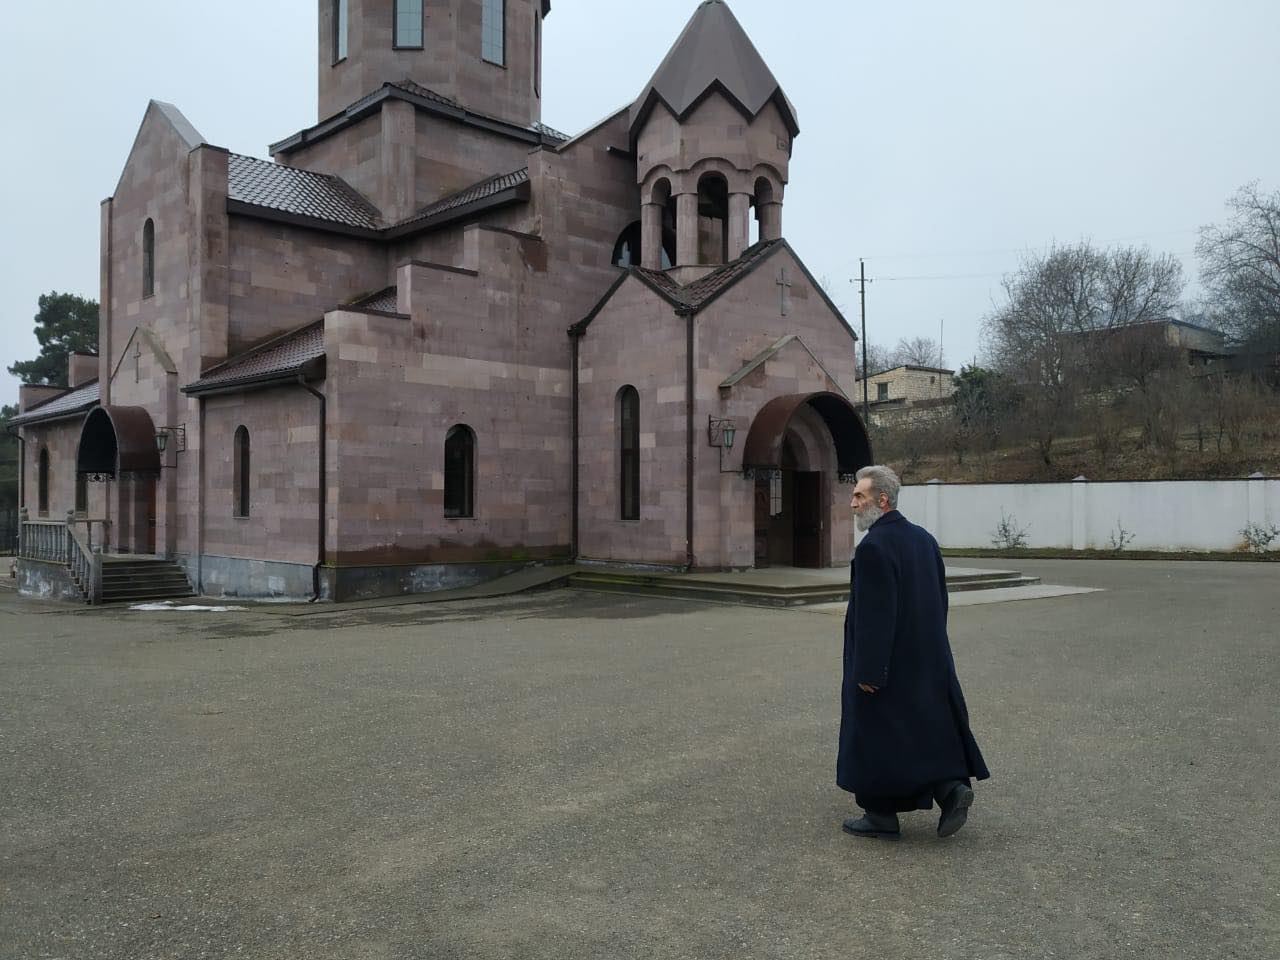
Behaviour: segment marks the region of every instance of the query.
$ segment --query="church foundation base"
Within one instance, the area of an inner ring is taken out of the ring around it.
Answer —
[[[202,595],[214,597],[233,597],[249,599],[285,599],[308,600],[313,596],[313,565],[206,555],[198,566],[193,556],[178,556],[174,558],[183,568],[191,582]]]
[[[403,595],[422,594],[471,586],[519,571],[534,562],[525,558],[481,563],[430,564],[399,566],[380,566],[329,568],[322,571],[325,598],[340,602]]]
[[[69,568],[60,564],[20,558],[15,561],[15,576],[20,595],[33,598],[53,600],[83,602],[83,596],[72,577]]]

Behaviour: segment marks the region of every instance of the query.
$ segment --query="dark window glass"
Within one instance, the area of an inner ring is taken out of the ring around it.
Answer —
[[[881,401],[889,399],[889,383],[879,383],[877,386],[877,400],[881,400]]]
[[[612,261],[616,266],[641,266],[641,223],[637,221],[628,226],[619,236],[613,252]]]
[[[482,19],[482,59],[498,65],[505,65],[505,0],[483,0]]]
[[[444,482],[444,515],[448,518],[469,518],[474,516],[474,481],[475,435],[467,425],[456,425],[447,432],[445,444]]]
[[[423,0],[395,0],[394,25],[394,43],[395,47],[421,48],[423,44]]]
[[[154,293],[155,256],[154,245],[154,223],[150,218],[144,222],[142,244],[143,266],[143,297],[151,297]]]
[[[87,477],[83,474],[77,473],[76,477],[75,492],[75,511],[79,514],[87,514],[88,510],[87,503],[88,498],[87,483]]]
[[[334,42],[333,59],[335,63],[346,58],[348,54],[348,0],[334,0],[333,20],[334,24]]]
[[[39,455],[38,464],[38,510],[41,515],[47,514],[49,509],[50,465],[49,453],[47,448],[42,448]]]
[[[619,456],[620,475],[619,482],[620,518],[624,520],[639,520],[640,514],[639,481],[640,477],[639,464],[640,433],[639,426],[639,400],[637,390],[631,386],[625,386],[619,391],[617,404],[619,431]]]
[[[250,439],[248,431],[243,425],[236,429],[234,437],[234,461],[233,465],[234,485],[234,516],[247,518],[250,514]]]

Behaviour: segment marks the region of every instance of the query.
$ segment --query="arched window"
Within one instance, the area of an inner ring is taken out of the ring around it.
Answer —
[[[423,45],[423,0],[394,0],[394,26],[393,47],[398,48],[422,49]]]
[[[467,425],[459,424],[450,428],[446,436],[444,463],[444,517],[449,518],[470,518],[474,516],[474,492],[475,434]]]
[[[42,447],[39,453],[37,475],[38,501],[38,511],[40,515],[46,515],[49,510],[50,464],[50,455],[47,447]]]
[[[241,424],[236,430],[234,436],[233,468],[234,496],[234,516],[244,518],[250,516],[250,437],[247,428]]]
[[[702,264],[722,264],[728,260],[728,186],[726,178],[718,173],[707,173],[700,178],[698,184],[698,262]]]
[[[612,257],[612,263],[617,266],[627,267],[641,265],[641,221],[635,221],[623,230],[616,241]]]
[[[506,4],[505,0],[483,0],[482,15],[482,56],[484,60],[505,67],[505,24]]]
[[[628,385],[619,390],[616,400],[616,421],[618,425],[619,475],[619,515],[621,520],[636,520],[640,519],[639,470],[640,436],[639,423],[639,397],[635,387]]]
[[[155,266],[154,233],[154,222],[149,218],[144,222],[142,240],[142,266],[143,270],[142,283],[142,294],[144,298],[154,296]]]

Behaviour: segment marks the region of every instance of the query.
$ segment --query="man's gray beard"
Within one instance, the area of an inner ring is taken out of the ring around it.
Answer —
[[[858,530],[864,532],[879,519],[884,515],[884,511],[875,504],[868,504],[859,512],[855,514],[855,523]]]

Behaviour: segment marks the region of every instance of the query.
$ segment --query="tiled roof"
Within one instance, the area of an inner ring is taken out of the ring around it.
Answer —
[[[639,268],[633,268],[635,272],[679,305],[696,311],[733,284],[747,273],[782,241],[778,240],[759,241],[749,248],[737,259],[682,287],[662,271]]]
[[[529,181],[529,173],[527,167],[508,173],[500,174],[486,179],[426,206],[400,223],[406,224],[429,218],[486,198]]]
[[[441,104],[461,109],[466,109],[457,101],[436,92],[410,79],[391,82],[389,85],[419,97]],[[540,122],[535,122],[529,125],[529,129],[553,141],[566,141],[570,139],[568,135]],[[476,116],[484,116],[472,112]]]
[[[348,305],[360,309],[391,313],[396,313],[398,306],[398,290],[396,286],[391,286],[370,295],[355,300]]]
[[[375,230],[380,228],[378,211],[340,177],[303,170],[233,153],[229,156],[228,179],[228,197],[232,200],[298,215],[360,228]]]
[[[322,320],[277,338],[210,369],[198,380],[182,389],[186,393],[195,393],[274,379],[281,379],[290,374],[300,372],[303,366],[324,356],[324,333]]]
[[[13,424],[30,423],[72,414],[91,407],[99,403],[100,395],[98,380],[94,380],[57,396],[40,404],[13,418],[9,422]]]

